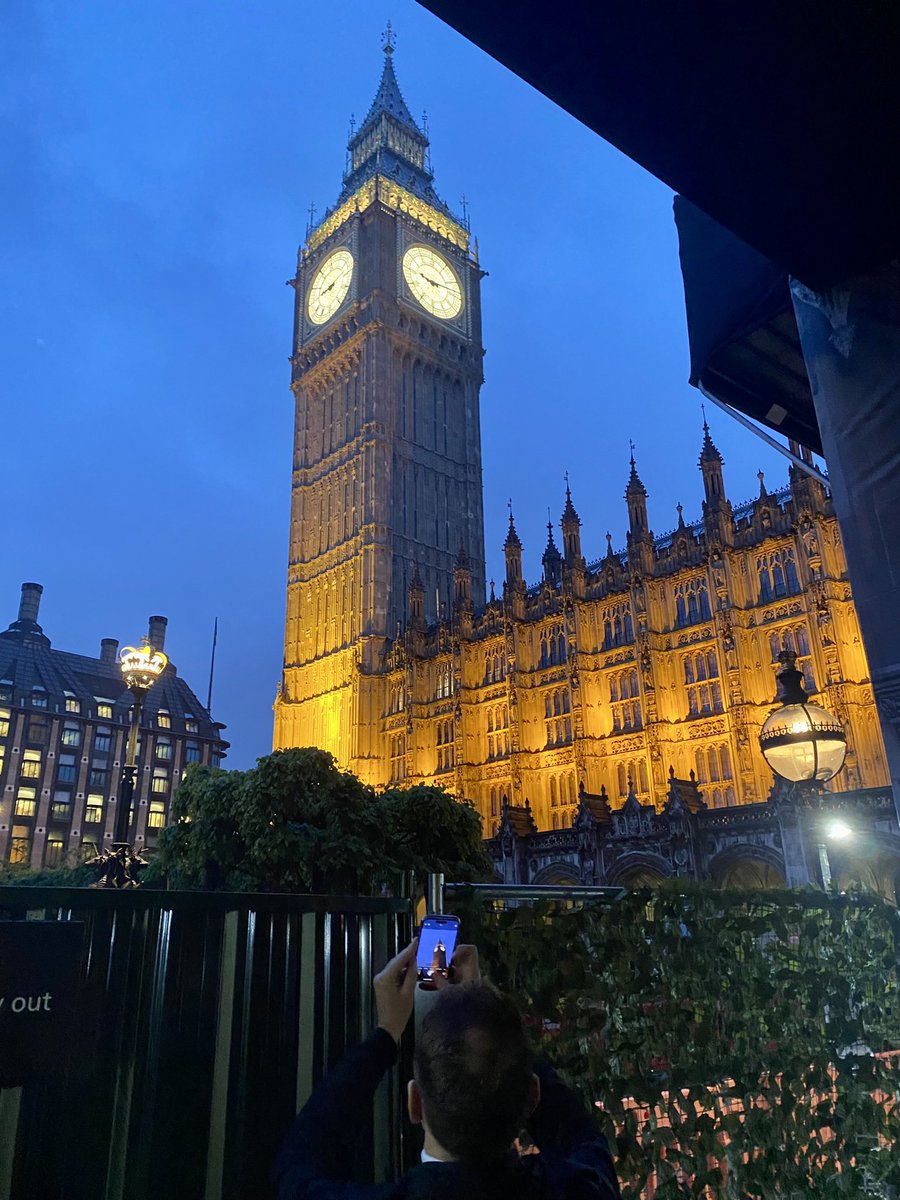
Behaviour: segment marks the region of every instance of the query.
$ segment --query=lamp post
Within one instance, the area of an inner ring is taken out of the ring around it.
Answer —
[[[88,864],[98,870],[100,877],[94,887],[136,887],[137,881],[133,869],[138,860],[131,850],[131,813],[137,773],[137,756],[141,711],[144,698],[163,673],[168,661],[167,656],[145,641],[139,647],[127,646],[121,650],[119,664],[124,680],[134,699],[125,759],[120,780],[112,849]]]
[[[802,673],[796,668],[796,655],[789,651],[782,651],[779,656],[781,667],[777,677],[781,690],[782,704],[764,722],[759,739],[762,752],[768,764],[775,774],[793,785],[793,793],[809,807],[820,802],[822,786],[842,769],[847,753],[846,735],[842,723],[824,708],[810,701],[804,689]],[[830,888],[832,880],[826,843],[820,833],[818,844],[819,863],[824,887]]]

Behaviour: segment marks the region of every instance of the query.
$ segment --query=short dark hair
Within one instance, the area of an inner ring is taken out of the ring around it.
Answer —
[[[525,1118],[533,1067],[532,1053],[516,1002],[485,981],[477,981],[444,988],[424,1018],[416,1040],[414,1074],[421,1093],[425,1116],[434,1138],[454,1157],[463,1161],[484,1161],[508,1150]]]

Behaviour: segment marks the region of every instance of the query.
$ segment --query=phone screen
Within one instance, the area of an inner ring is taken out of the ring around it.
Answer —
[[[457,938],[459,922],[457,917],[450,916],[426,916],[420,929],[417,956],[418,981],[429,981],[437,974],[447,976]]]

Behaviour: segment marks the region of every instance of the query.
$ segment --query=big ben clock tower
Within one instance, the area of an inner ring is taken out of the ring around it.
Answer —
[[[472,566],[473,599],[484,597],[484,553],[479,406],[482,365],[479,265],[470,252],[468,232],[435,192],[427,155],[429,140],[411,114],[399,90],[393,66],[393,40],[388,31],[382,80],[365,120],[348,144],[348,167],[337,203],[310,233],[298,260],[291,381],[296,405],[283,685],[275,704],[274,747],[314,745],[334,753],[340,764],[372,783],[387,782],[387,751],[377,730],[385,701],[382,673],[389,644],[406,621],[407,594],[412,580],[423,582],[425,620],[438,620],[452,606],[454,561],[463,548]]]

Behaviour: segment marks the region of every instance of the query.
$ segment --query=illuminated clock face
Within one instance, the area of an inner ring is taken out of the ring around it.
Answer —
[[[339,249],[330,254],[323,262],[314,276],[307,295],[307,311],[309,319],[314,325],[322,325],[332,317],[344,301],[351,286],[354,261],[350,252],[344,249]]]
[[[456,275],[446,260],[428,247],[417,245],[406,250],[402,262],[404,277],[415,299],[431,314],[445,320],[451,320],[460,313],[463,303],[461,288]]]

